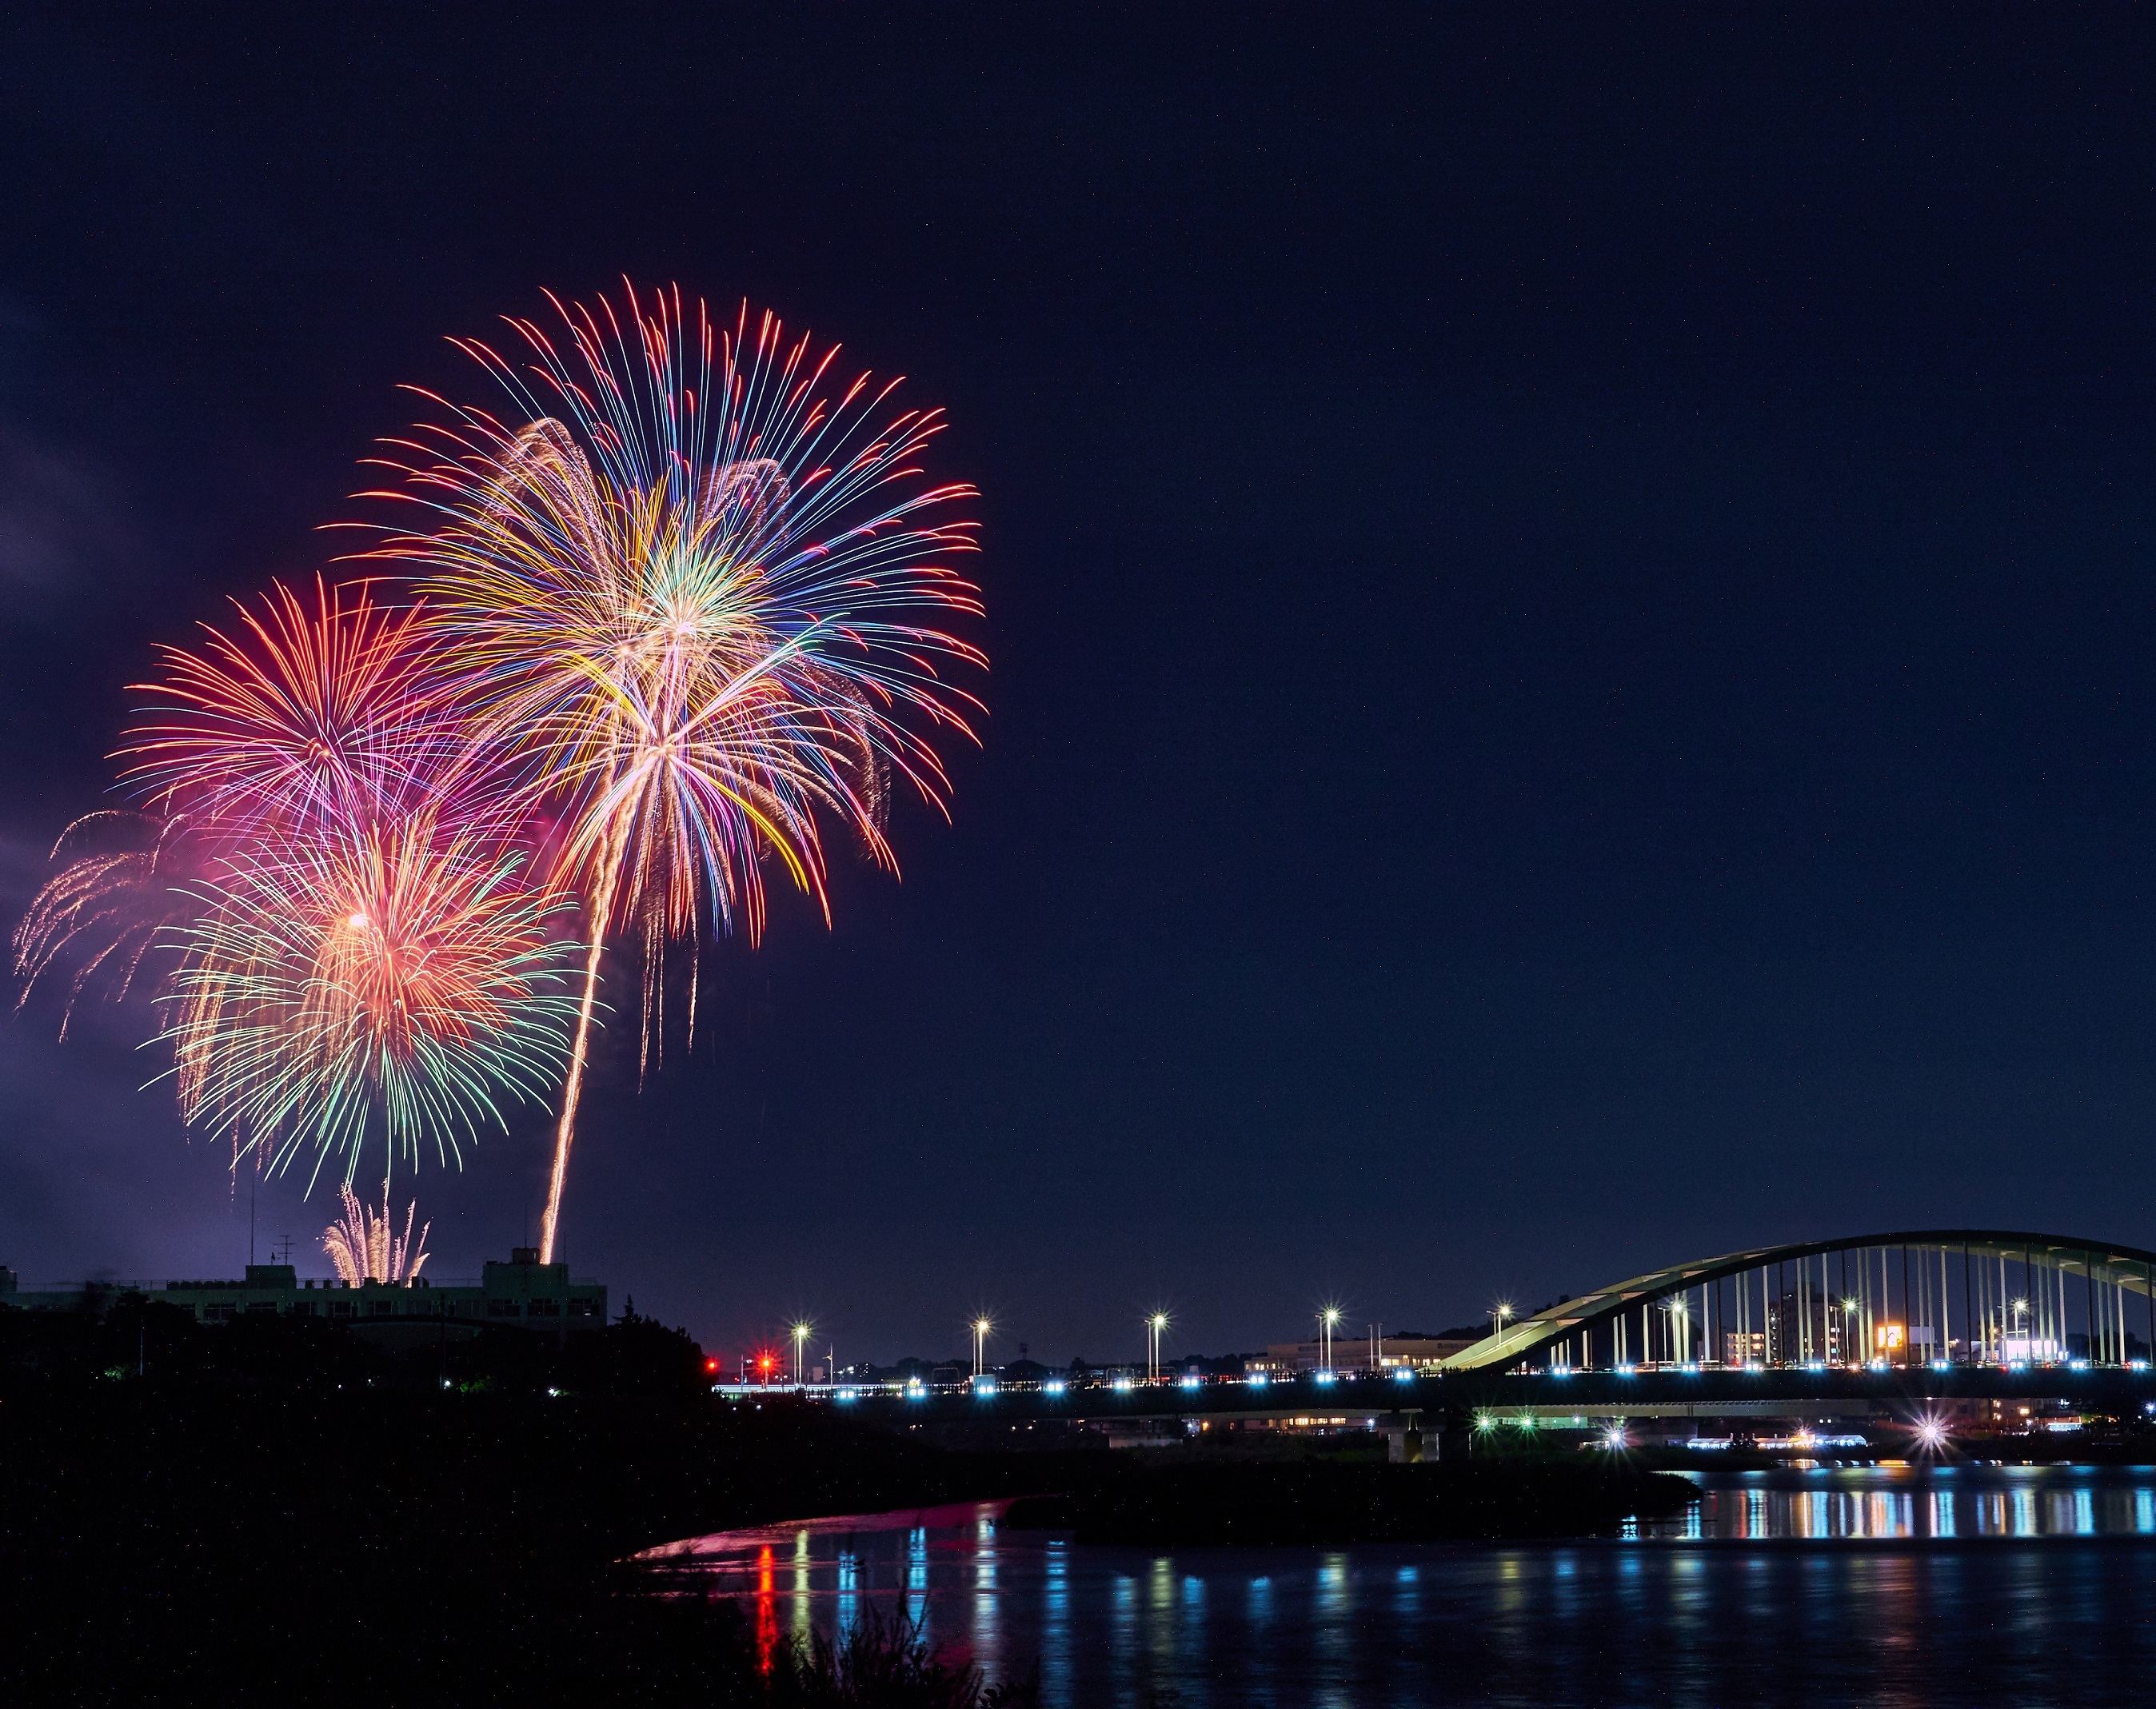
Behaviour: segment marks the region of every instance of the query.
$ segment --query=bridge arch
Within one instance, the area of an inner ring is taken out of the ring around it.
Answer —
[[[1936,1360],[1980,1364],[2063,1360],[2076,1338],[2093,1363],[2125,1364],[2156,1346],[2156,1250],[2021,1230],[1933,1228],[1791,1243],[1722,1255],[1645,1273],[1508,1322],[1440,1365],[1440,1370],[1501,1370],[1537,1363],[1573,1368],[1645,1363],[1773,1364]]]

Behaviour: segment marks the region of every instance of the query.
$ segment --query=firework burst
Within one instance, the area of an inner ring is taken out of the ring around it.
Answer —
[[[343,1215],[325,1230],[321,1245],[346,1287],[356,1287],[368,1280],[391,1283],[415,1280],[426,1260],[425,1241],[432,1224],[423,1225],[414,1244],[411,1228],[416,1214],[416,1200],[408,1205],[403,1234],[393,1234],[388,1198],[389,1183],[385,1179],[383,1206],[379,1214],[361,1203],[347,1184],[340,1189]]]
[[[340,1156],[347,1183],[368,1145],[380,1143],[388,1167],[429,1148],[445,1160],[483,1126],[500,1126],[504,1100],[548,1100],[563,1070],[575,941],[557,932],[572,899],[526,881],[527,859],[459,763],[466,749],[426,688],[429,657],[416,613],[380,608],[363,585],[334,588],[317,582],[311,607],[280,584],[228,634],[207,626],[202,649],[165,649],[149,706],[126,732],[123,779],[147,798],[145,814],[91,816],[149,827],[136,846],[80,855],[48,883],[15,933],[16,962],[28,989],[65,958],[77,962],[69,1002],[105,969],[121,995],[152,952],[172,968],[157,980],[182,1118],[229,1137],[234,1152],[280,1168],[311,1147],[316,1164]]]
[[[318,1161],[341,1156],[348,1183],[369,1142],[382,1145],[387,1165],[417,1160],[426,1144],[445,1162],[484,1127],[504,1127],[503,1100],[547,1100],[567,1065],[567,1024],[580,1007],[566,977],[577,946],[554,928],[573,904],[560,893],[532,890],[521,881],[522,855],[464,827],[443,823],[432,808],[270,845],[264,853],[229,860],[218,880],[194,888],[202,911],[167,936],[179,954],[162,1038],[171,1044],[183,1117],[230,1137],[239,1150],[264,1149],[276,1169],[310,1147]]]
[[[978,701],[947,680],[952,667],[984,668],[982,653],[936,625],[982,611],[977,591],[942,560],[974,548],[972,523],[942,518],[973,489],[923,481],[918,459],[943,424],[937,412],[884,413],[896,383],[831,385],[835,347],[819,357],[769,316],[721,326],[673,293],[640,301],[631,290],[624,305],[562,306],[558,334],[517,319],[518,357],[462,343],[510,393],[511,418],[464,408],[400,446],[401,497],[431,509],[429,528],[392,537],[375,554],[408,564],[420,577],[459,706],[519,808],[549,819],[548,873],[577,889],[588,921],[583,998],[562,1110],[541,1256],[553,1247],[600,962],[608,931],[627,931],[644,951],[644,1055],[653,1049],[666,943],[740,928],[753,944],[764,927],[767,856],[829,917],[823,823],[844,827],[879,864],[896,870],[885,829],[889,785],[900,778],[941,811],[949,790],[932,735],[970,735]]]

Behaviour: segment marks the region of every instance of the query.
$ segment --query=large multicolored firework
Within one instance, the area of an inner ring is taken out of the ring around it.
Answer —
[[[428,528],[393,537],[375,552],[417,573],[460,717],[516,807],[552,827],[544,850],[548,875],[576,888],[587,915],[582,1001],[557,1132],[541,1257],[552,1254],[606,936],[626,931],[643,949],[644,1057],[664,1032],[660,1008],[665,944],[739,927],[755,942],[767,918],[762,864],[769,857],[829,916],[824,821],[844,828],[878,863],[896,870],[886,830],[889,784],[897,777],[942,810],[948,783],[931,736],[940,729],[968,736],[978,701],[947,680],[952,667],[984,668],[980,650],[936,625],[981,610],[977,590],[944,561],[973,548],[973,524],[946,515],[973,489],[924,481],[918,458],[942,425],[938,412],[883,413],[896,383],[828,388],[837,349],[819,356],[769,315],[721,327],[675,292],[639,300],[632,290],[624,305],[562,305],[559,333],[516,319],[516,361],[475,341],[461,344],[508,392],[511,417],[457,407],[384,462],[408,478],[395,493],[433,511]]]
[[[171,648],[119,754],[139,813],[90,814],[54,850],[74,856],[38,896],[13,938],[23,992],[70,966],[69,1009],[96,979],[122,996],[154,957],[182,1113],[274,1168],[340,1158],[347,1191],[363,1154],[379,1146],[386,1177],[430,1149],[444,1162],[517,1099],[560,1100],[542,1258],[552,1259],[608,937],[626,937],[642,956],[642,1061],[662,1046],[667,947],[689,946],[689,1025],[693,1037],[698,944],[737,929],[755,943],[767,923],[766,865],[780,869],[829,922],[827,840],[836,831],[894,872],[887,816],[895,780],[944,811],[950,790],[937,741],[970,736],[980,702],[951,679],[987,661],[943,625],[982,613],[978,592],[947,561],[974,548],[973,525],[950,513],[973,489],[928,482],[920,466],[941,414],[892,408],[893,383],[832,382],[836,356],[743,309],[729,327],[674,291],[641,300],[632,289],[622,305],[555,305],[560,329],[512,319],[516,356],[459,341],[507,393],[506,413],[454,407],[384,459],[429,517],[362,556],[391,562],[415,597],[384,604],[368,582],[316,588],[312,604],[282,585],[194,649]]]

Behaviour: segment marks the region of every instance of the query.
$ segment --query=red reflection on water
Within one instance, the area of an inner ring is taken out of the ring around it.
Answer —
[[[757,1587],[756,1595],[756,1633],[759,1668],[766,1675],[772,1671],[778,1636],[776,1619],[773,1556],[773,1549],[766,1544],[757,1555]]]

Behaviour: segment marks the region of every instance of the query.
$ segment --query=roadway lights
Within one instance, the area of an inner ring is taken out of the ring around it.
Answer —
[[[1335,1374],[1331,1369],[1321,1369],[1313,1373],[1313,1380],[1319,1384],[1330,1385],[1335,1381]]]
[[[1606,1450],[1622,1452],[1628,1445],[1625,1432],[1621,1425],[1613,1425],[1604,1429],[1601,1437],[1601,1445]]]
[[[1186,1373],[1180,1378],[1179,1386],[1184,1390],[1194,1390],[1201,1387],[1201,1379],[1196,1373]]]
[[[1043,1389],[1045,1393],[1051,1395],[1062,1395],[1065,1391],[1065,1383],[1063,1380],[1050,1378],[1043,1384]]]
[[[1947,1438],[1946,1426],[1940,1419],[1928,1416],[1917,1421],[1915,1434],[1918,1444],[1926,1450],[1936,1450],[1944,1446]]]
[[[1476,1414],[1476,1427],[1478,1432],[1486,1434],[1493,1432],[1497,1429],[1498,1421],[1494,1414],[1486,1412]]]
[[[1393,1375],[1393,1381],[1403,1383],[1412,1383],[1414,1379],[1414,1373],[1410,1369],[1404,1368],[1394,1370]]]
[[[1269,1374],[1263,1373],[1250,1374],[1246,1379],[1248,1387],[1260,1388],[1269,1385]]]
[[[804,1382],[804,1355],[805,1340],[814,1327],[807,1322],[798,1322],[792,1326],[791,1334],[794,1345],[794,1381],[797,1388],[803,1386]]]
[[[982,1315],[975,1320],[972,1327],[974,1342],[974,1375],[978,1378],[984,1373],[984,1357],[985,1339],[993,1327],[990,1319]]]

